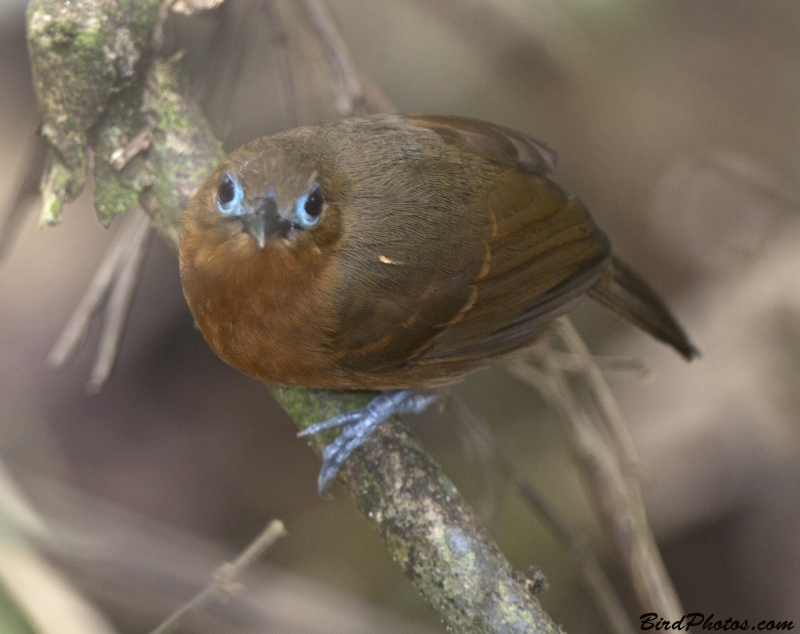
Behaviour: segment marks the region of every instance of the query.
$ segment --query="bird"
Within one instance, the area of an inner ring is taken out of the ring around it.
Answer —
[[[180,270],[185,299],[206,341],[219,357],[245,374],[264,382],[341,390],[369,390],[381,392],[367,407],[306,428],[305,435],[342,425],[342,434],[325,448],[318,484],[322,494],[351,451],[392,414],[423,411],[437,397],[416,392],[453,384],[474,371],[532,347],[552,320],[573,309],[586,295],[691,359],[699,353],[661,298],[633,270],[612,254],[610,242],[581,202],[551,179],[557,156],[547,145],[522,132],[481,120],[452,115],[389,115],[334,120],[259,138],[230,153],[201,184],[182,215]]]

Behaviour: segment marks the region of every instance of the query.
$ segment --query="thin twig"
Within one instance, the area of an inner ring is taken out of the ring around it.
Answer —
[[[580,405],[564,373],[548,361],[548,348],[540,348],[536,352],[542,371],[524,362],[515,361],[508,364],[507,368],[514,376],[539,390],[558,414],[579,468],[592,493],[589,497],[597,504],[604,525],[630,578],[640,603],[645,610],[656,612],[671,620],[680,618],[683,612],[679,599],[665,568],[647,520],[637,483],[631,484],[633,479],[627,476],[615,451],[608,446],[607,435],[601,432]]]
[[[324,0],[299,0],[313,29],[317,33],[330,68],[333,89],[335,94],[336,109],[339,116],[344,117],[367,114],[363,104],[363,92],[358,72],[332,13]]]
[[[633,531],[624,533],[631,537],[633,541],[616,540],[618,544],[624,544],[629,553],[619,550],[624,559],[630,561],[629,573],[643,605],[653,605],[657,612],[671,615],[672,620],[679,618],[684,613],[679,598],[664,564],[648,522],[641,494],[638,465],[638,459],[630,432],[615,398],[602,373],[592,359],[591,354],[577,331],[567,317],[561,317],[554,323],[555,331],[567,347],[583,364],[582,375],[592,394],[597,408],[606,426],[618,454],[621,476],[627,486],[627,494],[624,499],[628,504],[627,512],[632,521]],[[606,526],[615,527],[618,522],[606,520]]]
[[[259,557],[279,539],[287,534],[282,520],[273,520],[251,544],[232,562],[225,563],[216,570],[210,583],[199,593],[189,601],[184,604],[150,634],[165,634],[190,613],[199,611],[221,595],[234,595],[240,587],[236,579]]]
[[[512,459],[483,420],[473,412],[459,398],[451,396],[447,403],[452,402],[456,405],[458,416],[471,428],[493,453],[506,476],[514,485],[531,508],[545,519],[553,532],[568,549],[570,555],[579,565],[586,586],[600,612],[604,615],[611,630],[619,634],[633,634],[635,629],[629,620],[621,601],[615,592],[611,581],[605,574],[599,562],[588,547],[586,539],[567,525],[561,518],[552,504],[516,467]]]
[[[226,97],[223,103],[220,120],[224,122],[224,128],[220,136],[223,140],[227,139],[235,122],[235,111],[233,110],[234,96],[240,83],[245,66],[246,54],[252,46],[255,21],[253,18],[258,0],[250,0],[243,2],[227,2],[221,6],[214,34],[208,47],[206,69],[199,83],[198,94],[198,101],[203,109],[210,110],[216,95],[222,95]],[[229,51],[233,52],[229,54],[222,54]]]
[[[603,374],[612,373],[625,377],[629,377],[644,382],[649,382],[655,377],[655,370],[644,358],[634,357],[599,356],[592,356],[593,361]],[[584,369],[584,361],[573,353],[551,349],[550,353],[552,362],[558,368],[571,373],[582,373]]]
[[[136,244],[134,237],[140,229],[141,217],[148,218],[141,211],[129,215],[109,246],[86,292],[64,328],[58,340],[49,354],[47,362],[52,367],[57,368],[63,365],[77,350],[83,342],[88,332],[92,317],[99,310],[105,297],[117,278],[122,267],[130,258]]]
[[[122,170],[130,161],[135,156],[150,147],[151,143],[149,132],[146,130],[139,134],[124,146],[118,148],[112,153],[109,161],[114,169],[118,171]]]
[[[116,361],[133,299],[142,271],[146,252],[153,232],[149,217],[142,209],[137,209],[130,236],[130,256],[122,261],[119,275],[111,291],[104,318],[104,324],[96,358],[86,389],[90,393],[96,393],[109,378]]]
[[[615,398],[586,345],[568,317],[559,317],[551,326],[578,363],[579,371],[585,380],[593,396],[624,470],[632,485],[638,487],[638,470],[639,461],[630,432]]]
[[[47,147],[47,141],[36,134],[29,144],[27,164],[21,180],[14,197],[9,205],[5,214],[0,221],[0,261],[4,258],[25,217],[31,210],[31,199],[39,196],[39,188]],[[31,128],[35,127],[31,123]]]
[[[266,17],[268,40],[275,59],[275,69],[278,77],[278,81],[283,99],[286,120],[290,129],[298,125],[298,109],[295,91],[294,80],[291,60],[288,47],[288,35],[278,10],[275,6],[274,0],[263,0],[261,5]]]
[[[394,113],[398,112],[395,106],[369,75],[359,72],[359,76],[363,93],[362,96],[362,101],[364,109],[367,114]]]
[[[207,47],[206,58],[201,66],[202,72],[198,80],[195,94],[197,102],[204,111],[210,108],[213,98],[218,93],[220,86],[216,82],[220,77],[224,78],[223,69],[227,61],[226,56],[220,53],[228,50],[224,45],[230,19],[228,15],[231,4],[227,3],[219,9],[219,16],[215,21],[214,32],[209,41],[213,43]],[[212,44],[219,53],[213,55],[210,51]],[[233,100],[229,98],[225,102],[229,104]]]

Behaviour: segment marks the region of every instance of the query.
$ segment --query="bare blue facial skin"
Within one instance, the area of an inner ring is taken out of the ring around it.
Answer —
[[[263,248],[268,237],[279,237],[288,238],[291,231],[301,231],[311,228],[319,222],[325,205],[317,183],[313,182],[305,193],[297,197],[289,209],[279,209],[274,196],[274,187],[270,188],[265,196],[257,198],[246,197],[246,193],[234,174],[228,172],[223,176],[217,191],[216,205],[219,212],[228,217],[238,219],[242,224],[242,229],[257,241],[259,248]]]

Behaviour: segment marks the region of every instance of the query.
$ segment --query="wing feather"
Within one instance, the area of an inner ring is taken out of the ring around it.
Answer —
[[[424,363],[446,358],[453,359],[497,356],[531,343],[550,320],[570,310],[596,282],[610,256],[610,245],[605,235],[596,227],[584,206],[555,185],[537,176],[509,170],[500,177],[498,186],[503,192],[526,191],[529,198],[509,196],[491,208],[497,220],[497,234],[489,241],[490,255],[487,274],[476,282],[476,300],[460,321],[440,337],[419,361]]]
[[[458,364],[473,366],[532,342],[549,320],[571,308],[597,280],[610,252],[609,243],[582,205],[546,177],[554,167],[555,154],[530,136],[495,125],[458,116],[392,116],[368,119],[364,125],[380,126],[381,134],[363,136],[397,148],[404,158],[366,171],[383,174],[379,183],[364,179],[353,186],[355,228],[343,242],[349,251],[343,255],[345,287],[340,304],[337,331],[330,336],[340,365],[357,372],[388,373],[404,367],[411,373],[440,375],[457,372]],[[368,162],[374,154],[367,145],[355,153]],[[365,173],[354,166],[353,173]]]

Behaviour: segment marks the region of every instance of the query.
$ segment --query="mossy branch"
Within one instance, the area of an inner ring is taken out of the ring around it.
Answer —
[[[90,155],[94,156],[95,206],[100,222],[105,225],[130,207],[142,206],[163,238],[177,249],[180,237],[180,213],[203,178],[222,157],[222,151],[200,111],[189,97],[179,57],[163,60],[158,54],[159,34],[168,4],[157,0],[33,0],[28,11],[28,41],[42,117],[42,133],[51,145],[42,185],[43,201],[42,223],[57,224],[64,206],[77,196],[85,185]],[[450,481],[398,420],[392,420],[376,433],[346,461],[339,478],[361,512],[385,542],[395,560],[448,627],[457,632],[483,633],[535,633],[560,631],[532,594],[541,584],[514,572]],[[271,391],[302,429],[312,423],[365,404],[373,394],[271,386]],[[318,437],[311,444],[318,453],[324,445]]]

